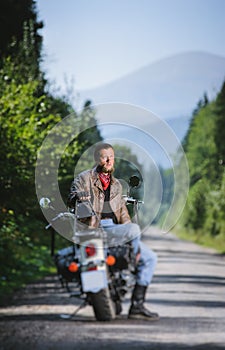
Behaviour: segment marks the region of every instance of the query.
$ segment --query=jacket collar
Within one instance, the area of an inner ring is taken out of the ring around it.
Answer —
[[[92,176],[94,184],[98,187],[103,191],[102,183],[101,182],[98,175],[97,168],[98,167],[94,167],[92,170]],[[111,184],[114,184],[116,181],[115,177],[112,174],[111,176]]]

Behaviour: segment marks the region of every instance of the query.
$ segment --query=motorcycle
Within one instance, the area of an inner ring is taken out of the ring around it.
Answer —
[[[118,246],[109,246],[106,233],[104,228],[100,227],[96,229],[87,229],[83,230],[79,228],[78,221],[95,214],[89,200],[81,200],[82,195],[77,198],[74,210],[57,214],[45,228],[50,229],[56,221],[61,221],[70,220],[73,224],[73,235],[71,240],[73,243],[71,246],[61,249],[54,255],[54,234],[52,237],[52,253],[57,270],[58,276],[62,286],[67,289],[71,296],[79,298],[83,301],[77,309],[70,315],[60,315],[64,318],[72,318],[83,306],[90,305],[93,307],[94,314],[97,321],[108,321],[112,320],[122,312],[122,302],[127,292],[131,291],[135,283],[135,272],[138,259],[137,255],[133,253],[133,248],[130,241]],[[138,211],[139,205],[143,202],[130,196],[130,190],[139,186],[141,180],[136,176],[132,176],[129,181],[129,189],[126,196],[124,196],[127,206],[132,206],[133,216],[133,221],[138,222]],[[40,205],[43,209],[53,208],[51,202],[48,198],[41,198]]]

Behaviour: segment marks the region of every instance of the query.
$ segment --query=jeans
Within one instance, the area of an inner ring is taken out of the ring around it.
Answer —
[[[140,241],[141,233],[140,229],[138,225],[134,223],[122,224],[115,224],[112,222],[108,223],[102,222],[102,226],[107,233],[108,238],[109,246],[121,245],[131,240],[132,245],[134,249],[134,253],[137,254],[140,248],[140,258],[137,266],[136,283],[143,286],[148,286],[151,282],[157,262],[157,255],[142,242]]]

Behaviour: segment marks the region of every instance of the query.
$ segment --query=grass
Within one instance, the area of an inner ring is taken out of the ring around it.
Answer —
[[[206,232],[202,232],[201,230],[193,231],[195,230],[186,229],[182,227],[178,226],[176,226],[173,230],[173,231],[177,236],[178,237],[198,244],[202,246],[214,249],[219,253],[221,254],[225,254],[225,236],[224,234],[216,235],[218,236],[213,236]]]
[[[24,287],[28,283],[46,276],[53,273],[56,273],[56,269],[53,262],[48,249],[44,246],[33,248],[30,254],[25,254],[21,256],[15,260],[11,259],[11,264],[5,262],[3,271],[0,277],[0,305],[4,305],[10,303],[14,295],[14,293]]]

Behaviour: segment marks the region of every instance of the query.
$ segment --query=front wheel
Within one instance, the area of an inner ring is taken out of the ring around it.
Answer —
[[[92,306],[93,306],[94,313],[97,321],[110,321],[114,319],[115,319],[115,309],[113,303],[112,299],[111,301],[110,293],[108,288],[106,288],[96,293],[88,293],[88,296]]]

